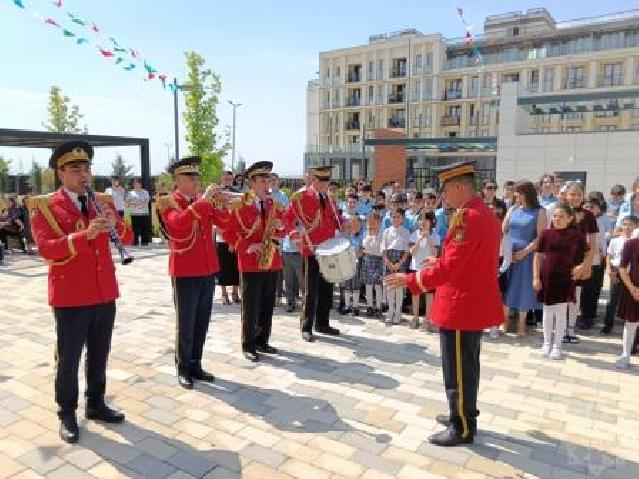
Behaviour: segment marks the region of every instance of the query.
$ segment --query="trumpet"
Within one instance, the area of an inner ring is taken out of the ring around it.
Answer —
[[[111,228],[108,232],[110,237],[110,239],[120,255],[121,264],[126,265],[130,264],[134,259],[126,250],[122,244],[121,240],[116,231],[115,228]],[[98,214],[101,215],[103,214],[103,210],[96,198],[95,194],[88,184],[84,185],[88,200],[90,201]]]

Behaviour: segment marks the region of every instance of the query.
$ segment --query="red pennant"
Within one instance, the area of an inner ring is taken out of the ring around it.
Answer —
[[[95,23],[92,23],[92,31],[97,34],[100,30],[99,29]]]
[[[131,56],[135,59],[137,59],[137,52],[135,50],[131,49],[130,50]]]
[[[462,17],[463,15],[463,11],[462,7],[458,6],[456,7],[458,16]]]
[[[50,18],[47,18],[44,23],[48,25],[54,26],[58,28],[60,28],[60,25],[54,20]]]
[[[62,8],[62,0],[57,0],[52,2],[54,6],[55,5],[58,8]]]
[[[102,49],[103,48],[98,47],[98,49],[103,56],[106,57],[113,57],[114,55],[115,54],[111,51]]]
[[[155,78],[155,74],[149,72],[148,75],[147,79],[150,80],[154,79]]]

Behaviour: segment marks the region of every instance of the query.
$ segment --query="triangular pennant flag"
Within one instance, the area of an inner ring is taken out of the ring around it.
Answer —
[[[166,88],[166,75],[162,74],[163,75],[159,75],[158,77],[161,82],[164,89]]]
[[[103,49],[100,47],[98,47],[98,49],[103,56],[106,57],[113,57],[114,55],[115,54],[111,51]]]
[[[463,15],[463,11],[462,7],[458,6],[456,7],[458,16],[462,17]]]
[[[66,37],[75,37],[76,35],[76,34],[66,29],[63,29],[63,35]]]
[[[136,51],[132,49],[130,49],[131,56],[136,59],[138,55]]]
[[[82,26],[84,26],[86,25],[86,21],[83,20],[79,17],[70,12],[68,12],[68,16],[71,18],[72,22]]]
[[[62,0],[56,0],[51,3],[58,8],[62,8]]]
[[[145,61],[144,62],[144,68],[150,73],[154,73],[158,71],[155,69]]]
[[[94,23],[92,23],[92,28],[91,28],[93,32],[97,34],[97,33],[101,32],[100,31],[96,24]]]
[[[146,79],[151,80],[155,78],[155,75],[153,73],[149,72],[148,74],[148,78]]]
[[[118,57],[115,62],[116,65],[118,65],[123,62],[124,62],[124,58],[120,57]]]
[[[86,44],[88,43],[88,39],[84,38],[78,38],[76,41],[76,43],[80,45],[82,44]]]
[[[115,47],[114,46],[114,51],[119,53],[123,53],[127,51],[125,48]]]
[[[24,9],[25,9],[24,4],[23,6],[22,0],[14,0],[14,4],[18,7]]]
[[[47,18],[44,23],[48,25],[54,26],[55,27],[60,28],[60,25],[54,20],[50,18]]]
[[[136,68],[136,65],[132,63],[128,63],[130,64],[126,67],[124,67],[124,70],[129,71],[130,71]]]

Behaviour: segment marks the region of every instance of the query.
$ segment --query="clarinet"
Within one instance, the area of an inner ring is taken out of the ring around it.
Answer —
[[[122,244],[120,237],[119,237],[115,228],[110,228],[109,233],[110,239],[120,255],[121,264],[126,265],[130,264],[135,258],[127,252]],[[96,198],[95,194],[88,184],[84,185],[86,191],[88,200],[92,203],[96,211],[99,215],[103,215],[103,210]]]

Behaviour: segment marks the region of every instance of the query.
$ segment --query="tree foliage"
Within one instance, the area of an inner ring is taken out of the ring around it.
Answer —
[[[117,153],[112,163],[112,171],[111,175],[116,176],[120,179],[120,183],[125,184],[132,176],[131,172],[133,167],[125,162],[125,161],[121,154]]]
[[[8,193],[10,188],[9,181],[9,169],[11,160],[6,159],[0,154],[0,194]]]
[[[62,133],[71,133],[75,134],[82,133],[88,133],[87,125],[80,127],[80,121],[84,116],[81,114],[77,105],[71,105],[69,97],[62,94],[60,87],[54,85],[50,87],[48,109],[48,121],[42,124],[47,131]]]
[[[185,52],[187,68],[187,82],[189,89],[185,93],[185,110],[182,115],[186,126],[186,139],[189,145],[190,154],[200,156],[202,160],[201,169],[202,180],[204,184],[214,181],[218,181],[223,168],[223,159],[229,148],[228,136],[221,143],[216,131],[219,121],[216,110],[221,90],[221,81],[218,75],[210,69],[205,68],[205,60],[201,55],[195,52]]]
[[[54,170],[50,168],[46,168],[42,170],[41,177],[41,193],[48,193],[53,192],[56,188],[55,182],[56,174]]]
[[[42,167],[33,159],[31,169],[29,173],[28,182],[32,194],[38,194],[42,193]]]

